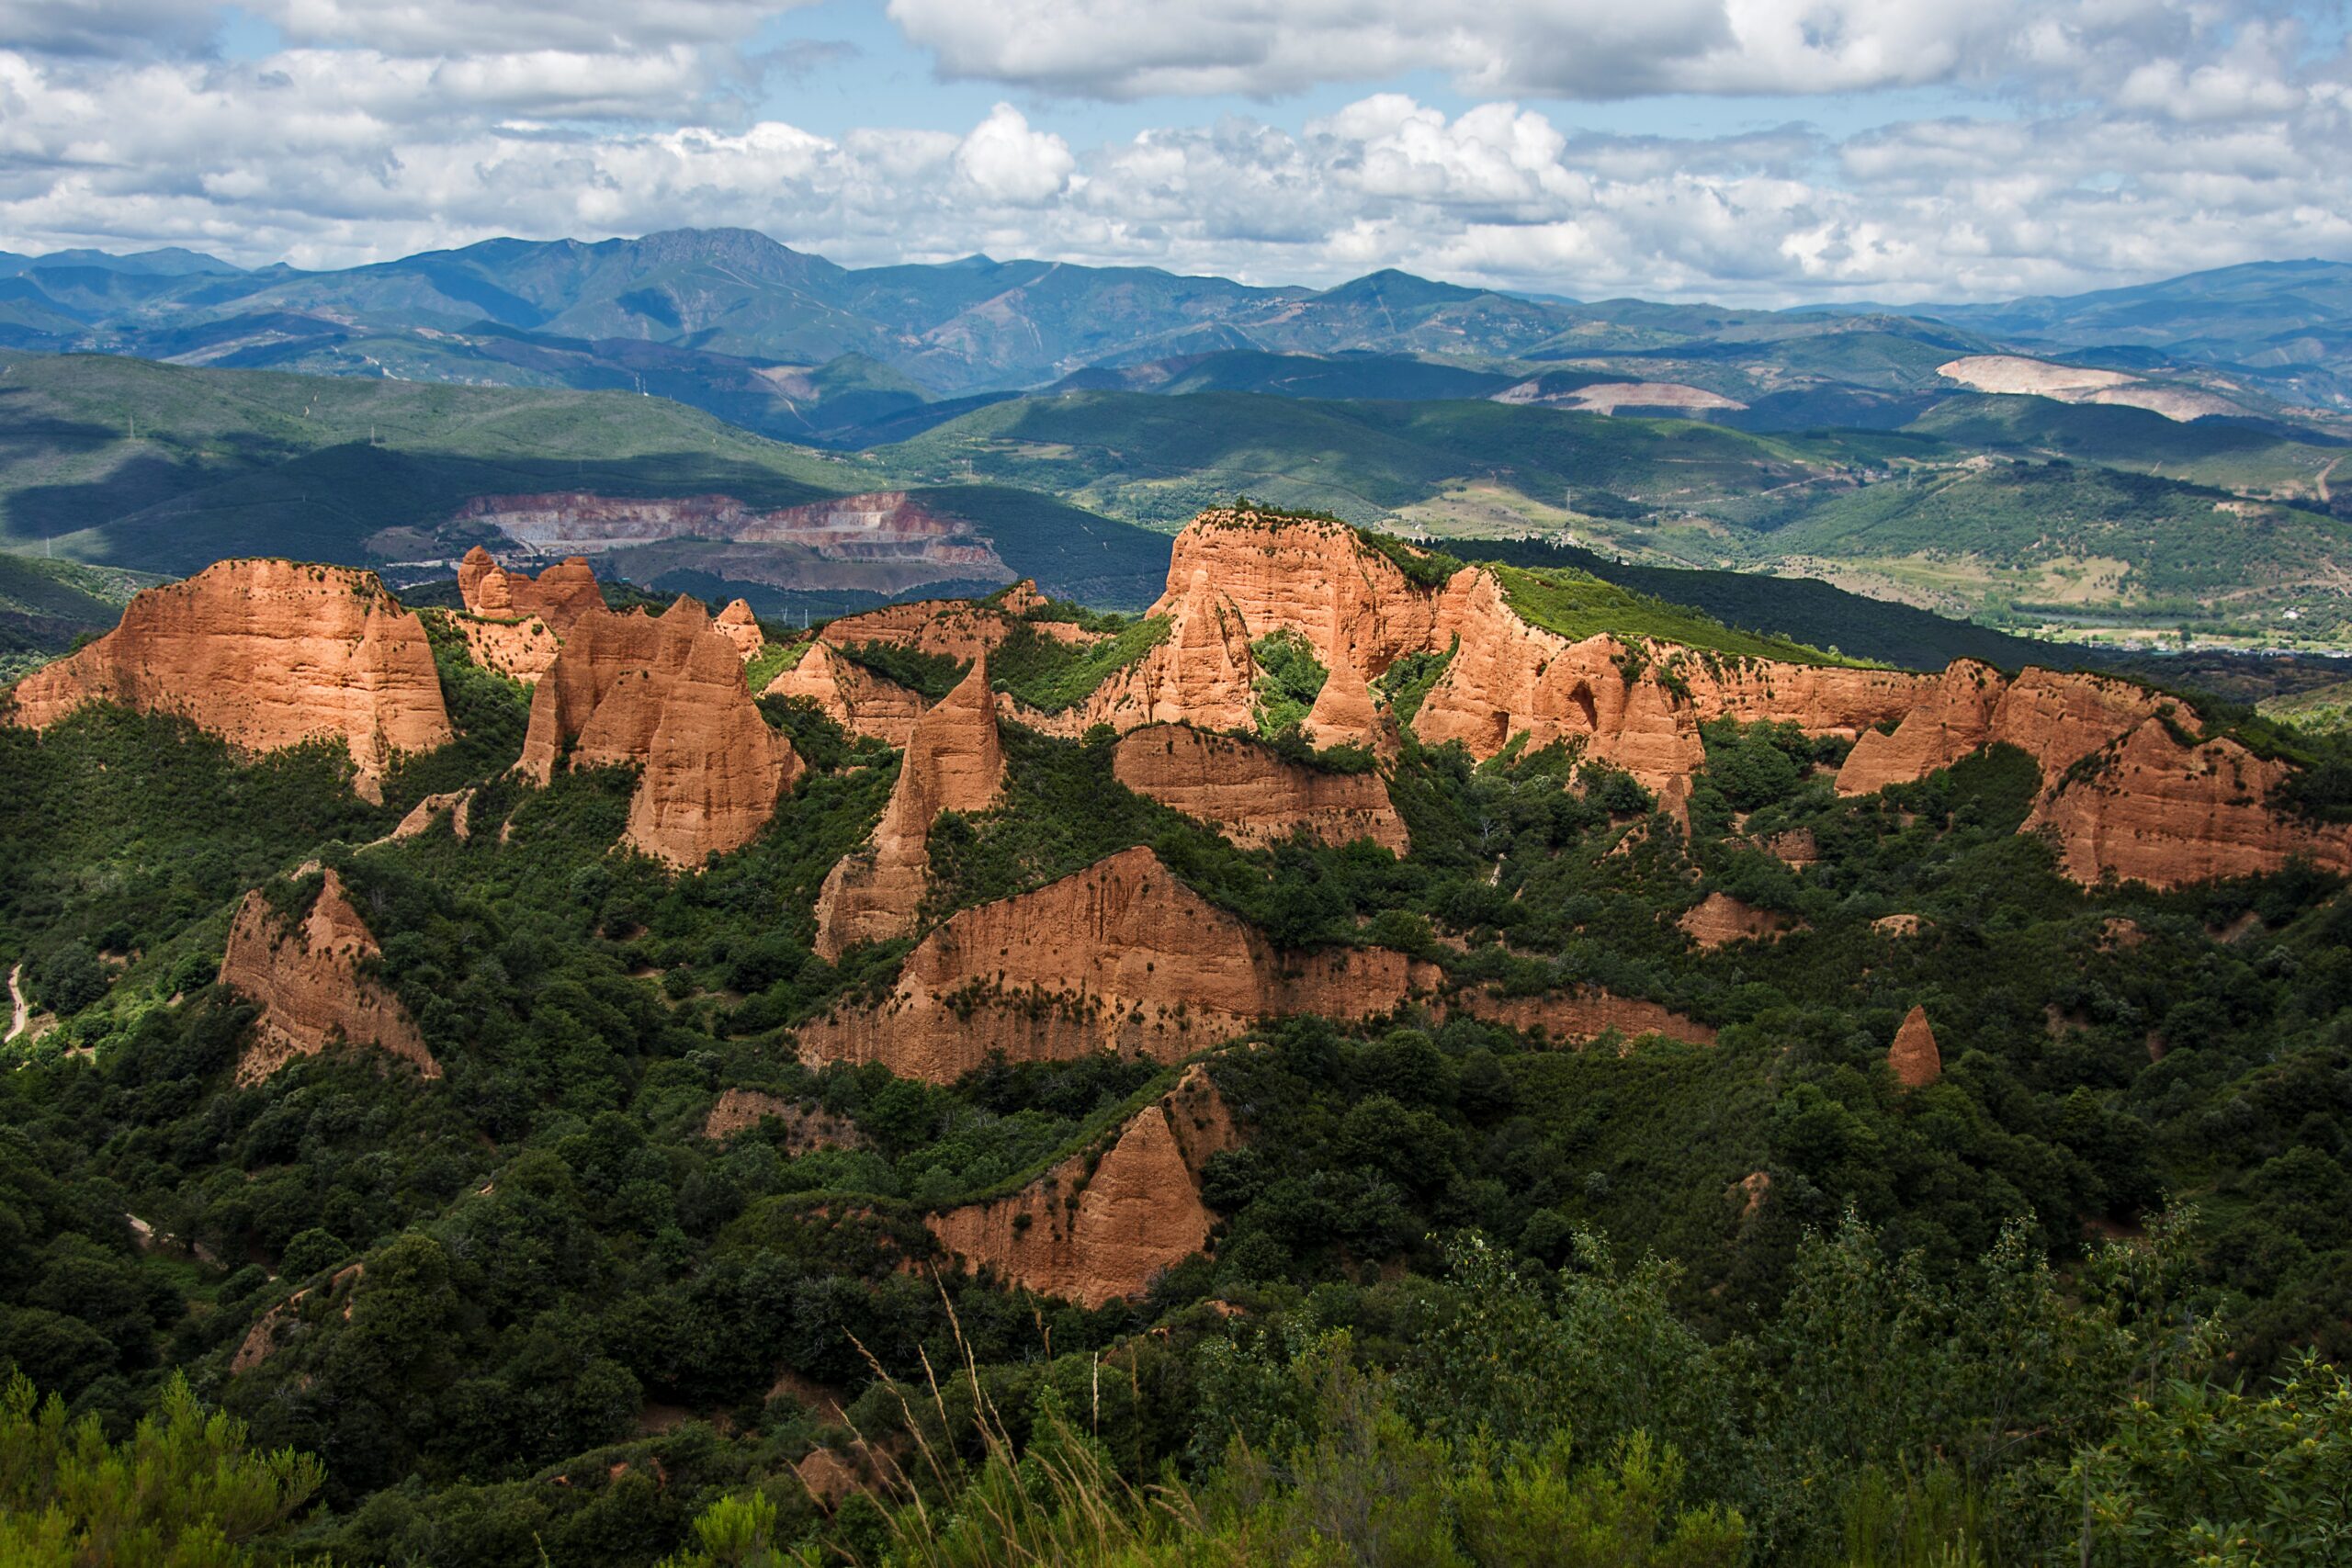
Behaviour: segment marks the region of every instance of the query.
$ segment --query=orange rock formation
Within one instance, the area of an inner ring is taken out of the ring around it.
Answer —
[[[1712,893],[1679,919],[1676,924],[1702,948],[1711,950],[1742,941],[1776,938],[1792,929],[1786,917],[1755,908],[1730,895],[1719,891]]]
[[[699,604],[682,595],[660,618],[593,610],[576,621],[556,662],[536,688],[520,770],[545,784],[571,745],[570,761],[577,765],[639,764],[643,771],[632,801],[625,841],[674,866],[698,866],[707,854],[737,849],[762,829],[801,766],[787,739],[768,727],[745,686],[741,660]]]
[[[535,615],[516,620],[486,618],[469,615],[448,614],[445,622],[465,637],[469,656],[476,664],[505,674],[526,684],[535,683],[553,663],[560,643],[546,622]]]
[[[1915,1006],[1905,1019],[1887,1054],[1888,1064],[1903,1091],[1906,1092],[1934,1083],[1941,1075],[1941,1063],[1939,1050],[1923,1007]]]
[[[1024,624],[1040,635],[1068,641],[1091,642],[1099,638],[1069,622],[1025,622],[1020,619],[1025,610],[1046,603],[1025,579],[1026,595],[1011,589],[996,603],[963,600],[941,600],[897,604],[828,622],[820,633],[820,639],[840,649],[879,642],[965,663],[995,651],[1016,626]]]
[[[416,837],[429,829],[435,820],[445,812],[449,815],[454,835],[461,840],[469,836],[469,808],[473,792],[469,789],[424,796],[407,813],[388,837],[394,840]]]
[[[476,545],[462,559],[457,570],[461,598],[469,613],[489,618],[519,618],[536,615],[560,636],[568,632],[574,622],[590,611],[604,609],[604,599],[586,558],[574,555],[543,570],[537,578],[504,570],[485,548]]]
[[[770,1116],[777,1119],[785,1128],[784,1151],[792,1156],[823,1148],[863,1148],[867,1141],[851,1122],[813,1107],[805,1107],[775,1095],[753,1089],[730,1088],[721,1092],[705,1120],[701,1134],[707,1138],[719,1142],[758,1126]]]
[[[884,1061],[898,1075],[949,1083],[1001,1050],[1012,1061],[1072,1059],[1106,1048],[1170,1061],[1230,1036],[1265,1015],[1312,1011],[1347,1020],[1385,1012],[1440,978],[1435,966],[1379,948],[1280,954],[1249,924],[1210,904],[1177,879],[1148,848],[1127,849],[1036,891],[962,910],[930,933],[910,953],[892,991],[876,1005],[847,1007],[798,1031],[805,1061]]]
[[[2163,699],[2139,686],[2099,677],[2029,669],[2013,682],[1992,668],[1971,660],[1951,664],[1890,734],[1873,730],[1860,736],[1837,776],[1839,795],[1870,794],[1890,784],[1912,782],[1995,742],[2014,745],[2032,755],[2047,777],[2121,735],[2154,712]]]
[[[1629,1039],[1650,1034],[1698,1045],[1713,1045],[1718,1037],[1716,1030],[1648,1000],[1621,997],[1600,989],[1579,989],[1534,997],[1499,998],[1484,991],[1466,991],[1447,999],[1444,1010],[1510,1027],[1525,1033],[1542,1032],[1552,1044],[1582,1043],[1612,1032]]]
[[[903,749],[925,706],[920,694],[872,672],[821,640],[808,647],[797,662],[769,683],[766,694],[807,699],[850,732]]]
[[[439,1069],[407,1012],[386,987],[360,970],[360,961],[376,957],[379,949],[348,898],[337,873],[330,867],[309,915],[291,931],[281,927],[266,897],[258,890],[248,893],[232,923],[218,982],[259,1004],[262,1010],[235,1071],[239,1085],[260,1083],[295,1057],[315,1055],[337,1038],[385,1050],[414,1065],[426,1078],[438,1077]]]
[[[179,714],[243,751],[259,753],[321,738],[346,742],[363,797],[380,801],[382,774],[398,755],[434,750],[453,737],[423,625],[389,595],[372,572],[268,559],[220,561],[186,581],[143,591],[130,603],[118,627],[89,646],[28,676],[15,685],[14,723],[43,729],[89,701],[111,701],[143,711]]]
[[[843,857],[829,873],[816,903],[816,951],[831,962],[855,944],[895,938],[911,930],[929,886],[929,830],[944,809],[970,814],[987,809],[1001,793],[1005,767],[983,654],[955,689],[917,721],[910,736],[899,779],[868,846]]]
[[[741,658],[747,662],[757,657],[764,644],[764,637],[754,614],[747,602],[740,597],[729,602],[713,622],[714,628],[735,647]]]
[[[1344,746],[1363,748],[1392,756],[1396,743],[1380,721],[1374,696],[1362,674],[1350,663],[1344,662],[1332,666],[1300,728],[1306,741],[1319,749]]]
[[[1335,845],[1365,837],[1401,856],[1409,850],[1406,829],[1390,802],[1385,784],[1378,773],[1337,773],[1288,761],[1268,747],[1233,737],[1207,735],[1183,725],[1155,725],[1135,729],[1121,739],[1114,752],[1114,776],[1124,785],[1188,816],[1214,824],[1242,848],[1261,847],[1302,830],[1320,841]]]
[[[2143,721],[2079,768],[2062,773],[2041,796],[2023,830],[2046,832],[2055,842],[2064,872],[2078,882],[2094,884],[2109,875],[2165,889],[2197,881],[2274,872],[2300,854],[2335,872],[2352,872],[2352,826],[2302,823],[2269,809],[2267,797],[2290,772],[2284,764],[2256,756],[2231,739],[2183,745],[2158,717]]]
[[[1013,1196],[930,1216],[928,1226],[947,1250],[1013,1285],[1094,1307],[1115,1299],[1140,1297],[1160,1272],[1207,1247],[1216,1221],[1200,1194],[1199,1177],[1208,1156],[1238,1142],[1230,1114],[1204,1070],[1195,1063],[1170,1093],[1126,1122],[1090,1171],[1087,1154],[1072,1156]]]
[[[2197,717],[2176,702],[2126,682],[2030,669],[2011,682],[1985,666],[1962,662],[1947,671],[1932,697],[1889,735],[1870,733],[1859,741],[1838,776],[1838,791],[1851,795],[1922,777],[1986,745],[2006,742],[2033,756],[2045,784],[2023,829],[2052,837],[2067,875],[2087,886],[2110,876],[2167,888],[2196,881],[2275,871],[2299,854],[2334,870],[2352,870],[2352,828],[2299,822],[2269,809],[2268,796],[2290,771],[2226,738],[2196,743],[2180,738]]]
[[[1302,633],[1331,672],[1312,723],[1327,740],[1379,739],[1367,683],[1405,653],[1453,651],[1450,662],[1415,716],[1416,734],[1431,745],[1458,739],[1477,758],[1490,757],[1521,732],[1536,747],[1565,739],[1660,788],[1700,769],[1705,758],[1697,726],[1717,716],[1795,721],[1813,732],[1851,736],[1905,713],[1925,678],[1895,672],[1692,656],[1656,648],[1637,662],[1620,640],[1605,636],[1575,641],[1530,625],[1510,607],[1498,580],[1483,569],[1464,568],[1439,589],[1416,586],[1395,562],[1339,524],[1206,512],[1178,536],[1165,592],[1151,612],[1170,619],[1169,638],[1066,715],[1016,716],[1052,733],[1077,735],[1098,722],[1124,730],[1148,723],[1187,722],[1210,730],[1250,728],[1255,671],[1249,643],[1282,626]]]

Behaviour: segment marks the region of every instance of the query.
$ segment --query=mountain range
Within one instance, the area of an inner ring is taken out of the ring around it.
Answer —
[[[1663,408],[1760,429],[1905,423],[1950,385],[1940,366],[2015,348],[2199,391],[2228,413],[2292,420],[2345,408],[2352,385],[2339,367],[2352,325],[2352,265],[2312,261],[2223,269],[2132,289],[1988,305],[1773,310],[1514,295],[1382,271],[1326,289],[1261,286],[1159,270],[971,257],[944,264],[846,268],[746,230],[684,230],[594,243],[502,239],[346,269],[242,268],[192,251],[0,256],[0,345],[42,352],[107,352],[187,364],[474,384],[639,390],[673,398],[771,436],[850,446],[901,436],[992,398],[1052,387],[1182,389],[1206,382],[1292,396],[1498,397],[1610,408]]]

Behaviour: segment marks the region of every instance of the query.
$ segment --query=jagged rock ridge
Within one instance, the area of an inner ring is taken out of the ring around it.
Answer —
[[[509,572],[484,548],[477,545],[461,559],[457,572],[461,597],[468,613],[477,617],[521,619],[536,615],[560,637],[587,612],[604,608],[603,595],[589,562],[576,555],[546,569],[535,579],[522,572]]]
[[[737,649],[713,628],[704,606],[682,595],[660,618],[593,609],[575,622],[555,663],[536,688],[519,770],[545,784],[560,765],[637,764],[642,768],[624,837],[629,845],[675,866],[698,866],[707,854],[738,849],[763,828],[802,767],[787,738],[769,727],[748,691]]]
[[[1385,1012],[1440,978],[1436,966],[1380,947],[1282,954],[1244,921],[1209,903],[1174,876],[1148,848],[1120,852],[1033,892],[964,909],[933,931],[910,954],[891,992],[873,1007],[847,1006],[797,1032],[804,1060],[883,1061],[899,1075],[948,1083],[1001,1051],[1012,1061],[1073,1059],[1107,1048],[1171,1061],[1231,1036],[1263,1016],[1305,1011],[1348,1019]]]
[[[1239,1142],[1232,1116],[1204,1069],[1194,1063],[1170,1093],[1138,1111],[1123,1125],[1091,1169],[1086,1153],[1072,1156],[1011,1197],[948,1210],[925,1222],[939,1242],[971,1266],[985,1268],[1008,1283],[1092,1306],[1142,1295],[1157,1274],[1207,1247],[1216,1220],[1200,1195],[1200,1175],[1210,1156]]]
[[[929,833],[940,812],[978,813],[995,803],[1003,784],[1004,762],[983,654],[954,690],[916,721],[908,739],[900,773],[869,845],[842,858],[829,873],[816,903],[816,951],[831,962],[854,944],[894,939],[912,929],[930,882]]]
[[[261,1011],[235,1070],[239,1084],[257,1084],[297,1057],[315,1055],[337,1039],[381,1049],[414,1065],[425,1078],[438,1077],[440,1070],[409,1014],[390,991],[359,966],[380,951],[333,868],[327,868],[322,886],[307,916],[291,930],[281,924],[266,897],[257,889],[248,893],[235,914],[218,983],[259,1004]]]
[[[1184,814],[1219,827],[1238,845],[1249,849],[1284,840],[1300,831],[1334,846],[1365,837],[1401,856],[1409,847],[1405,826],[1391,804],[1385,782],[1377,773],[1335,773],[1287,761],[1266,746],[1230,736],[1208,735],[1184,725],[1152,725],[1129,731],[1114,749],[1113,773],[1121,784]]]

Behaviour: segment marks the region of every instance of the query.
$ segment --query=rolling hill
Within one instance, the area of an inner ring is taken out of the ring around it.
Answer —
[[[761,439],[673,401],[630,394],[471,388],[164,366],[116,356],[0,354],[0,546],[178,575],[226,556],[269,553],[338,563],[435,567],[491,535],[458,515],[478,498],[571,495],[663,502],[724,498],[756,511],[800,507],[888,487],[891,477],[864,461]],[[996,549],[1013,574],[1036,576],[1048,591],[1113,604],[1139,604],[1157,592],[1167,553],[1163,539],[1050,500],[967,486],[935,492],[931,504]],[[993,572],[942,569],[917,581],[994,585]],[[878,581],[860,592],[868,599],[907,584]],[[854,584],[854,570],[832,571],[828,586]]]

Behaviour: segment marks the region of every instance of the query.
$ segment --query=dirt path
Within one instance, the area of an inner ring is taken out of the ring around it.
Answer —
[[[2317,498],[2323,505],[2330,505],[2332,499],[2328,481],[2337,467],[2343,463],[2344,458],[2340,456],[2317,475]]]
[[[29,1021],[29,1010],[20,984],[22,964],[20,960],[10,971],[8,982],[13,1011],[12,1024],[5,1039],[11,1041],[26,1032]]]

